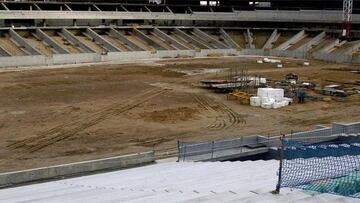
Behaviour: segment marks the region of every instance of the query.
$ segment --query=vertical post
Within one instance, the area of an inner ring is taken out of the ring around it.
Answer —
[[[244,144],[243,141],[243,136],[241,136],[241,142],[240,149],[240,153],[242,153]]]
[[[177,145],[178,153],[178,157],[177,162],[181,161],[180,160],[180,158],[181,154],[179,153],[181,153],[180,150],[180,142],[181,141],[177,140]]]
[[[183,152],[184,150],[183,157],[183,161],[185,161],[186,151],[186,145],[187,144],[183,145],[183,149],[184,147]]]
[[[281,181],[282,170],[284,154],[284,142],[285,134],[281,133],[280,135],[280,139],[281,145],[280,143],[279,158],[279,169],[278,178],[278,182],[276,186],[276,190],[272,193],[277,194],[279,194],[280,193]]]
[[[212,141],[211,154],[211,160],[213,158],[214,148],[214,141]]]

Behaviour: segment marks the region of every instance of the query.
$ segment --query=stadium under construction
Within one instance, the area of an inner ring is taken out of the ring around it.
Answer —
[[[360,22],[359,0],[353,3],[351,39],[345,39],[341,37],[343,21],[342,1],[303,1],[296,3],[292,1],[284,1],[252,2],[240,1],[218,1],[214,6],[211,1],[202,2],[196,1],[189,1],[185,4],[177,1],[164,2],[160,4],[150,4],[146,2],[111,2],[95,1],[91,3],[87,2],[1,2],[0,7],[0,42],[1,66],[46,65],[112,61],[110,62],[138,59],[176,57],[186,56],[190,57],[205,56],[213,54],[234,55],[254,55],[295,57],[309,59],[313,58],[328,61],[355,63],[360,63],[359,51],[360,44],[357,40],[360,36],[358,29]]]
[[[118,0],[88,0],[0,1],[0,203],[31,202],[296,202],[358,202],[360,197],[360,67],[360,0]]]

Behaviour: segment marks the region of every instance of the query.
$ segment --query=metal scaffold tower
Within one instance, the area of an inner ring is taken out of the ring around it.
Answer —
[[[342,37],[349,38],[351,37],[352,19],[353,1],[354,0],[343,0],[343,28]]]

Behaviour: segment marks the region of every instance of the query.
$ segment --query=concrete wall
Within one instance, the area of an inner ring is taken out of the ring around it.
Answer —
[[[142,59],[161,58],[174,58],[182,56],[197,57],[205,57],[212,54],[220,54],[225,56],[229,55],[238,54],[238,52],[234,49],[211,49],[207,50],[201,50],[198,52],[194,50],[160,50],[155,52],[145,51],[119,52],[109,52],[103,56],[101,53],[90,53],[68,54],[55,54],[51,56],[38,55],[30,56],[22,56],[0,57],[0,67],[10,67],[29,66],[33,66],[69,64],[91,63],[102,62],[113,63],[117,63],[126,61],[130,61]]]
[[[174,14],[167,12],[117,12],[105,11],[101,12],[75,11],[19,11],[14,10],[10,11],[0,11],[0,19],[44,19],[48,20],[51,19],[60,21],[64,19],[77,19],[81,25],[97,23],[103,19],[144,20],[176,20],[179,22],[186,21],[193,23],[190,21],[197,21],[197,24],[208,24],[208,21],[230,21],[253,22],[299,22],[322,23],[342,23],[342,11],[318,10],[301,10],[297,11],[279,10],[262,10],[248,11],[244,10],[240,11],[224,13],[208,12],[196,12],[189,14]],[[356,24],[360,23],[360,14],[353,14],[352,18],[352,22]],[[61,20],[58,19],[60,15]]]
[[[34,181],[44,180],[53,178],[57,178],[67,176],[72,176],[92,172],[103,170],[108,170],[124,168],[137,166],[147,164],[155,161],[154,152],[145,152],[143,153],[133,154],[102,159],[94,160],[61,165],[46,167],[20,171],[4,173],[0,173],[0,187],[4,187],[9,186],[15,184],[19,184]]]
[[[329,62],[344,63],[360,63],[360,56],[342,54],[324,53],[315,53],[311,54],[299,51],[277,50],[247,49],[243,49],[239,51],[235,49],[202,49],[200,50],[159,50],[155,52],[145,51],[119,52],[109,52],[103,56],[101,53],[90,53],[68,54],[55,54],[51,56],[38,55],[28,56],[0,56],[0,67],[36,66],[68,64],[93,63],[100,62],[117,63],[142,59],[173,58],[184,56],[193,57],[205,57],[213,55],[221,55],[225,56],[242,55],[274,56],[310,59],[317,59]]]

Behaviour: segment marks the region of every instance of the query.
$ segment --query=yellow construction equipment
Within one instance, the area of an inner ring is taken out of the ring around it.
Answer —
[[[250,103],[250,97],[254,96],[253,94],[249,94],[245,92],[237,91],[233,91],[235,92],[232,92],[227,95],[227,99],[230,100],[235,100],[239,101],[240,105],[241,104],[249,105]]]

